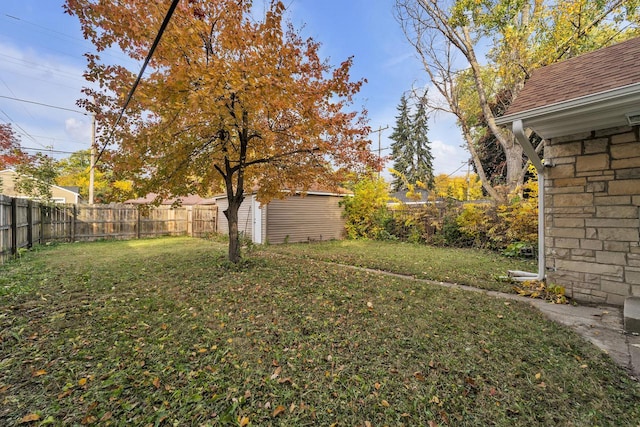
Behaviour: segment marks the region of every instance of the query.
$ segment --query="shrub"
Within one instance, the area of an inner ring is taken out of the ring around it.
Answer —
[[[386,237],[387,232],[385,226],[390,216],[386,206],[389,199],[388,192],[388,185],[382,178],[371,176],[357,180],[352,186],[353,196],[348,196],[343,199],[341,203],[345,210],[344,214],[346,219],[345,227],[347,237],[351,239],[365,238],[370,239],[377,239],[382,237]]]
[[[479,247],[485,247],[490,246],[490,242],[489,231],[495,222],[495,215],[493,206],[488,204],[469,204],[464,206],[462,210],[456,219],[461,234],[468,246]]]
[[[354,196],[345,199],[342,203],[345,208],[347,238],[362,238],[384,240],[395,240],[444,246],[485,248],[502,251],[506,256],[532,256],[537,252],[538,230],[538,187],[534,173],[534,179],[529,180],[507,203],[497,205],[489,202],[460,204],[457,200],[449,199],[445,206],[442,201],[433,200],[419,207],[406,204],[395,204],[392,208],[388,208],[386,203],[390,201],[387,184],[383,180],[372,175],[364,179],[356,180],[353,186]],[[392,170],[394,174],[402,178],[408,190],[407,195],[410,199],[419,200],[422,195],[415,190],[420,183],[410,184],[403,175]]]

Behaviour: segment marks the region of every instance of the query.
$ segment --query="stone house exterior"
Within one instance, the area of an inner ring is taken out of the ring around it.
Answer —
[[[544,258],[542,275],[551,283],[564,286],[569,296],[579,301],[623,305],[626,298],[640,295],[640,38],[636,38],[536,70],[504,116],[498,119],[497,123],[509,126],[543,179]],[[543,162],[535,153],[525,129],[532,129],[545,140]]]

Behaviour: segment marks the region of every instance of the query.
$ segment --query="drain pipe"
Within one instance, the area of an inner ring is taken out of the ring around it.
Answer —
[[[535,151],[524,131],[522,120],[515,120],[512,125],[512,130],[519,144],[522,146],[525,153],[536,169],[538,180],[538,272],[536,273],[514,270],[507,271],[510,279],[517,281],[543,281],[546,275],[545,244],[544,199],[545,194],[544,175],[544,166],[538,155]]]

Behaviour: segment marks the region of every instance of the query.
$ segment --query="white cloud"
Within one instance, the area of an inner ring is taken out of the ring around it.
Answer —
[[[82,76],[83,72],[83,58],[78,58],[74,61],[63,55],[58,56],[36,51],[29,46],[18,48],[15,44],[0,41],[0,94],[9,97],[0,99],[0,121],[12,124],[20,139],[22,147],[41,150],[51,149],[71,152],[88,148],[90,144],[90,119],[84,116],[67,111],[62,109],[81,111],[75,104],[76,100],[82,97],[81,89],[86,83]],[[67,153],[53,153],[54,157],[67,157]]]
[[[435,174],[439,174],[443,173],[448,174],[461,174],[465,172],[455,172],[456,170],[465,171],[467,170],[461,166],[465,165],[469,157],[468,152],[458,145],[447,144],[440,140],[432,140],[431,142],[432,154],[434,158],[434,170]]]
[[[65,132],[69,135],[71,139],[79,141],[86,141],[89,143],[91,135],[91,125],[89,120],[79,120],[75,118],[67,118],[65,121]]]

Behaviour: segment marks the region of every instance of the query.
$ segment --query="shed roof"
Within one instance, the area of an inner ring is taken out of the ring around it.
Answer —
[[[294,190],[284,187],[279,191],[282,193],[286,193],[306,195],[336,196],[344,196],[351,195],[354,193],[347,189],[340,187],[334,188],[330,188],[321,184],[313,183],[306,191],[298,187]],[[245,189],[245,195],[257,193],[260,185],[256,184],[251,187],[251,189]],[[227,197],[226,193],[221,193],[214,195],[213,199],[223,199]]]
[[[582,132],[620,126],[627,124],[626,113],[634,114],[640,112],[640,38],[634,38],[626,41],[535,70],[516,99],[503,116],[495,120],[499,124],[508,124],[521,120],[525,127],[530,127],[543,137],[548,138]]]

